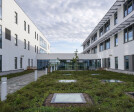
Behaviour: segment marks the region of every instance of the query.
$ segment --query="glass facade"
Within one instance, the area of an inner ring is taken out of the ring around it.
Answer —
[[[125,56],[124,58],[125,66],[125,70],[129,70],[129,56]]]
[[[47,50],[47,44],[45,40],[41,37],[40,38],[40,46]]]
[[[48,68],[50,66],[57,66],[58,68],[58,70],[85,70],[94,69],[101,68],[101,60],[99,59],[97,60],[78,60],[77,63],[75,63],[71,60],[38,60],[37,63],[37,68],[40,70],[45,69],[47,67]]]

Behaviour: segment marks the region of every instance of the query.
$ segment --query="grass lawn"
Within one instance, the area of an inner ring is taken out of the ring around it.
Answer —
[[[20,76],[34,72],[34,70],[25,70],[25,71],[17,73],[7,74],[9,75],[0,76],[0,81],[2,77],[7,77],[7,79],[9,79],[15,77]]]
[[[131,98],[125,94],[123,93],[125,92],[129,92],[134,91],[134,76],[130,75],[121,74],[112,72],[100,71],[82,71],[70,72],[56,71],[40,78],[39,78],[37,82],[33,82],[27,86],[13,94],[9,95],[8,96],[7,100],[4,102],[0,102],[0,112],[134,112],[134,99]],[[48,95],[52,93],[85,93],[91,96],[96,104],[94,106],[85,108],[86,107],[67,107],[63,108],[45,107],[43,105],[44,101],[48,96]],[[101,83],[100,79],[118,79],[122,81],[125,81],[125,83]],[[67,83],[69,84],[63,83],[58,83],[59,78],[60,79],[74,79],[78,81],[75,83]],[[96,76],[91,76],[92,73],[98,73],[102,75]],[[65,73],[70,73],[73,75],[62,75]]]

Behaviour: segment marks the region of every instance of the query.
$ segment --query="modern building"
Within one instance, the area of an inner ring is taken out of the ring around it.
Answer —
[[[50,51],[50,45],[46,38],[44,36],[39,30],[33,22],[28,17],[24,12],[18,5],[15,1],[16,0],[0,0],[0,71],[3,72],[18,71],[24,69],[24,70],[28,68],[26,67],[32,67],[37,66],[37,54],[44,53],[49,53]]]
[[[85,54],[89,54],[93,55],[94,54],[95,59],[100,59],[101,61],[101,67],[103,68],[107,68],[121,70],[130,71],[134,71],[134,0],[117,0],[114,4],[102,19],[94,29],[83,43],[83,53]]]

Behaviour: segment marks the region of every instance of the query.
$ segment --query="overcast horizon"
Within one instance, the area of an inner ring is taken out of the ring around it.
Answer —
[[[15,0],[18,4],[25,12],[29,17],[36,25],[39,29],[44,35],[50,43],[51,45],[51,53],[74,53],[74,52],[77,48],[80,54],[81,53],[83,48],[81,46],[83,42],[88,36],[102,18],[110,8],[116,0],[93,0],[95,1],[89,0],[31,0],[26,0],[20,1],[22,0]]]

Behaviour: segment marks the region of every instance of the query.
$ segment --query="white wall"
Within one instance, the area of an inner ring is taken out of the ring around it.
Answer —
[[[23,60],[23,69],[26,69],[28,65],[28,59],[33,59],[34,65],[35,66],[37,66],[37,58],[36,60],[37,53],[35,53],[35,45],[38,46],[38,52],[40,48],[41,47],[39,43],[40,37],[39,39],[40,35],[47,43],[47,47],[48,45],[50,46],[49,42],[47,40],[43,35],[37,28],[33,23],[22,10],[16,3],[14,0],[3,0],[2,3],[2,20],[0,20],[0,25],[2,25],[2,49],[0,49],[0,55],[2,55],[2,71],[6,71],[15,70],[14,61],[14,57],[17,57],[18,59],[18,69],[20,69],[20,58],[23,54],[24,55]],[[5,28],[11,30],[11,36],[12,34],[11,41],[6,39],[5,38]],[[30,52],[28,49],[28,45],[27,46],[27,49],[24,49],[24,39],[26,39],[27,44],[29,43],[27,42],[30,41]],[[15,34],[19,35],[18,36],[18,46],[15,46],[15,42],[14,44],[15,38]],[[15,24],[15,10],[18,14],[18,24]],[[26,21],[27,25],[27,31],[24,31],[24,21]],[[38,42],[35,38],[35,31],[38,33],[39,37],[38,38]],[[30,34],[28,34],[28,25],[30,25]],[[47,48],[46,51],[48,54],[50,51],[50,49]]]

